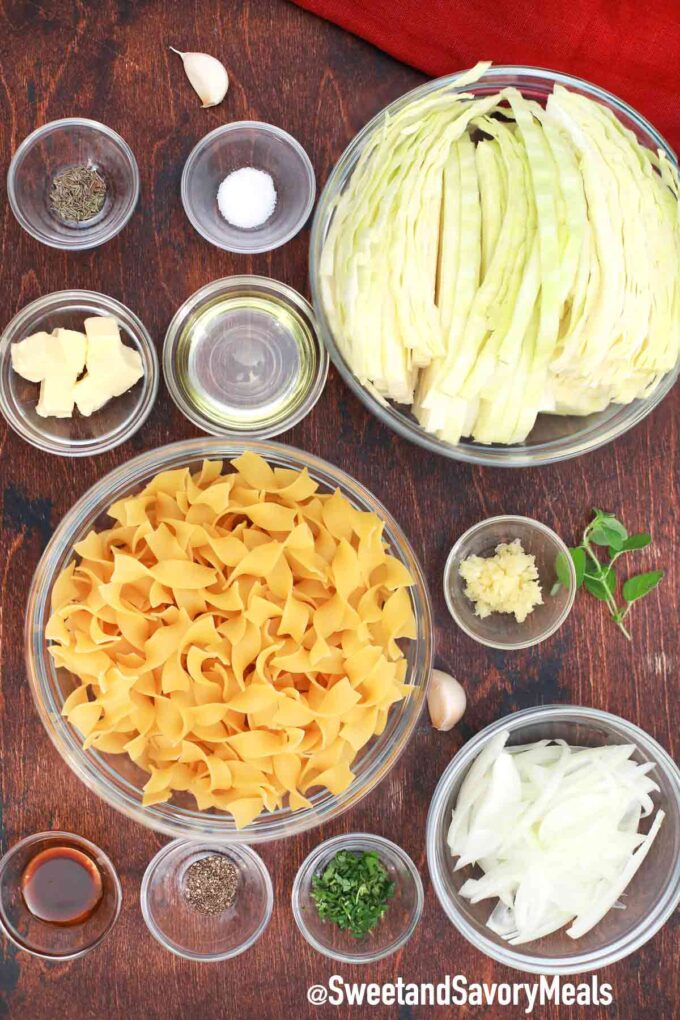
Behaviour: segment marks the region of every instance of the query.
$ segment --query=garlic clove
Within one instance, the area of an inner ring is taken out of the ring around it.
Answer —
[[[427,696],[428,708],[432,725],[436,729],[440,731],[449,731],[459,722],[465,712],[467,699],[462,685],[452,676],[440,670],[433,669]]]
[[[194,52],[182,52],[170,46],[171,50],[182,58],[185,71],[190,83],[202,101],[203,108],[216,106],[224,99],[229,85],[229,78],[225,67],[218,59],[206,53]]]

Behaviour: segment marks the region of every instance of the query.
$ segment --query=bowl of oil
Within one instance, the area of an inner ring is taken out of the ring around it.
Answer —
[[[178,309],[167,331],[163,353],[163,370],[168,390],[182,413],[203,431],[216,436],[245,436],[268,439],[290,428],[308,414],[321,395],[328,373],[328,354],[318,341],[313,310],[303,296],[283,283],[259,276],[237,276],[218,280],[198,290]]]

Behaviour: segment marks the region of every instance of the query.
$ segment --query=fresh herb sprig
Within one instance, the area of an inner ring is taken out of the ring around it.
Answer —
[[[598,600],[606,603],[612,619],[627,639],[631,641],[631,635],[624,622],[634,603],[654,589],[664,576],[664,571],[656,570],[631,576],[622,585],[623,606],[619,606],[616,596],[617,588],[617,574],[613,564],[625,553],[642,549],[651,544],[651,536],[645,532],[630,534],[622,523],[613,514],[594,508],[593,518],[584,531],[580,545],[569,549],[576,575],[577,588],[583,586]],[[553,595],[562,587],[569,585],[569,575],[568,564],[563,554],[559,554],[555,565],[557,581],[552,590]],[[603,562],[596,548],[607,548],[609,559]]]
[[[361,938],[371,932],[386,912],[390,899],[394,894],[395,886],[376,852],[369,851],[358,854],[348,850],[340,850],[326,866],[321,874],[313,877],[311,895],[321,919],[331,921],[341,928],[347,930],[356,938]]]

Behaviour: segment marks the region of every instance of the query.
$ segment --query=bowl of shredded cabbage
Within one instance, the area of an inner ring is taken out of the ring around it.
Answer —
[[[486,728],[462,748],[443,773],[432,799],[427,824],[428,864],[437,898],[453,925],[482,952],[501,963],[529,973],[564,975],[590,972],[613,963],[636,951],[660,929],[680,903],[680,770],[664,749],[640,728],[623,719],[600,710],[573,706],[543,706],[511,714]]]
[[[387,510],[358,482],[333,465],[302,451],[273,443],[202,438],[180,442],[145,453],[114,470],[88,491],[65,516],[48,544],[34,576],[26,612],[25,650],[29,683],[42,722],[63,759],[89,788],[128,817],[168,835],[226,842],[261,842],[305,831],[349,809],[382,780],[408,742],[424,702],[432,664],[433,632],[429,597],[422,571],[407,539]]]
[[[530,67],[483,65],[466,72],[434,80],[401,97],[376,116],[350,143],[329,177],[314,217],[310,249],[311,288],[321,336],[346,383],[369,409],[400,435],[444,456],[473,463],[517,467],[549,463],[580,455],[612,440],[642,420],[667,394],[677,378],[680,349],[680,188],[676,155],[662,136],[633,108],[599,87],[572,76]]]

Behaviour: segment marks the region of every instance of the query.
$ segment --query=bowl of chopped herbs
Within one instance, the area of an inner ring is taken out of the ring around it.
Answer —
[[[420,876],[410,856],[395,843],[373,834],[357,833],[335,837],[321,844],[304,861],[295,879],[292,894],[292,908],[298,928],[306,939],[317,951],[336,960],[354,963],[369,963],[388,956],[403,946],[413,934],[421,915],[424,897]]]

